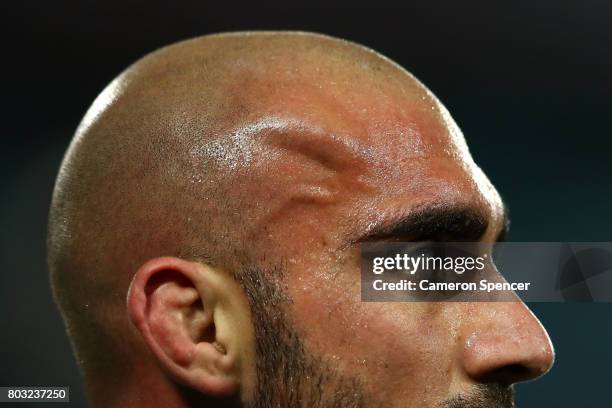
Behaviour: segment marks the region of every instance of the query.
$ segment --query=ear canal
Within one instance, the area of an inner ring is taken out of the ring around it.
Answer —
[[[191,336],[194,341],[212,343],[216,337],[216,328],[214,323],[204,310],[204,305],[201,299],[197,299],[191,307],[189,313],[189,317],[197,324],[194,324],[191,330]],[[196,314],[198,318],[194,318]]]
[[[217,341],[215,340],[213,343],[213,345],[217,351],[218,351],[222,354],[227,354],[227,352],[224,346]]]

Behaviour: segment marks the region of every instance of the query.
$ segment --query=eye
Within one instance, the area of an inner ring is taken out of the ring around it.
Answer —
[[[442,256],[444,248],[438,243],[432,241],[416,242],[403,242],[398,241],[394,242],[386,242],[378,244],[378,248],[376,251],[376,257],[382,257],[386,259],[392,259],[397,261],[395,268],[388,271],[389,274],[397,275],[398,278],[405,278],[414,279],[419,277],[424,268],[426,259]]]

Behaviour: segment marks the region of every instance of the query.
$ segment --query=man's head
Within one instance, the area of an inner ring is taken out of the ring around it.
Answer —
[[[238,33],[203,37],[164,48],[140,60],[115,79],[96,100],[81,123],[60,170],[50,213],[49,258],[54,293],[64,316],[94,406],[158,406],[335,407],[510,407],[510,384],[542,375],[552,365],[553,351],[545,331],[523,303],[361,303],[360,297],[359,243],[371,239],[494,241],[504,230],[504,211],[498,194],[470,156],[462,134],[444,107],[423,85],[402,68],[369,49],[345,41],[308,33]]]

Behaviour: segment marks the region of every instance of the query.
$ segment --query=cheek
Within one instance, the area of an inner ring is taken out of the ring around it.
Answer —
[[[392,395],[384,395],[385,399],[394,398],[401,400],[426,401],[447,395],[452,380],[455,344],[453,324],[445,316],[443,304],[414,303],[361,303],[358,283],[312,275],[291,280],[289,289],[293,298],[292,316],[309,352],[321,356],[347,375],[360,377],[367,385],[369,393],[380,394],[393,389]]]

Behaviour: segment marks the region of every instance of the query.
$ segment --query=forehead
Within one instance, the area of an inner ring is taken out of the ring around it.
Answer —
[[[233,138],[233,143],[243,143],[243,148],[252,148],[255,142],[274,145],[279,143],[286,147],[308,143],[317,143],[310,150],[320,146],[320,151],[337,149],[332,154],[339,159],[369,160],[371,167],[379,170],[385,168],[387,164],[411,158],[435,157],[468,161],[469,155],[462,135],[446,110],[430,92],[416,80],[404,72],[394,76],[377,77],[366,70],[351,70],[347,72],[335,72],[303,70],[294,74],[283,72],[275,75],[246,71],[237,76],[244,79],[232,82],[226,92],[230,95],[229,105],[240,107],[230,114],[227,121],[231,124],[227,132],[235,136],[240,135],[240,140]]]
[[[322,85],[321,80],[315,81],[263,84],[268,93],[259,93],[258,109],[251,112],[229,131],[233,154],[224,154],[225,159],[233,160],[232,168],[240,175],[235,190],[254,205],[248,210],[255,229],[275,231],[282,236],[283,230],[300,228],[301,233],[307,235],[309,231],[322,235],[320,221],[326,218],[329,229],[364,228],[384,217],[389,217],[431,204],[438,206],[469,206],[491,218],[493,224],[502,217],[501,203],[497,194],[470,156],[463,136],[446,110],[431,93],[415,81],[404,87],[366,80]]]

